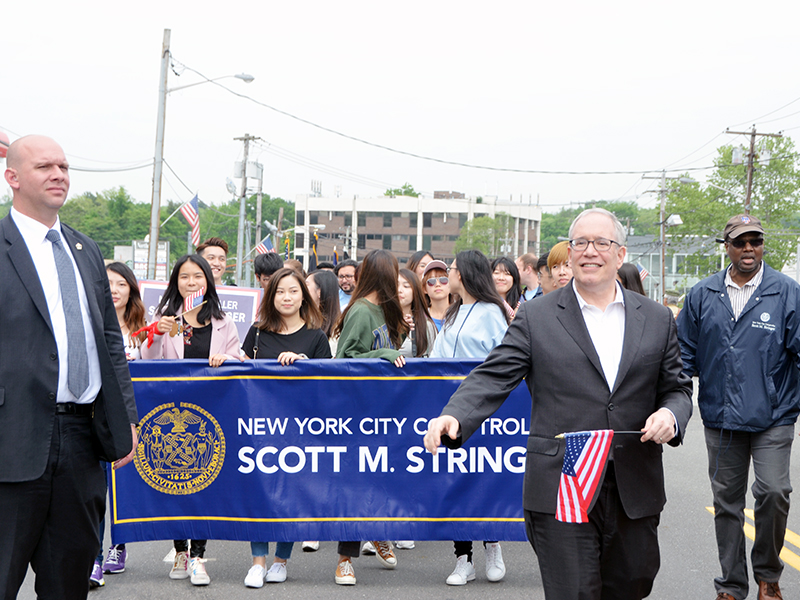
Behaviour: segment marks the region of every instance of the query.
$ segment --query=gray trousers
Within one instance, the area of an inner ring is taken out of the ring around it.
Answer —
[[[783,564],[779,557],[783,545],[789,508],[789,495],[792,490],[790,482],[790,456],[795,426],[788,425],[773,428],[760,432],[746,432],[705,428],[705,434],[709,463],[709,473],[714,500],[716,536],[722,575],[714,579],[717,592],[727,592],[739,600],[748,596],[748,583],[745,536],[743,531],[746,494],[750,462],[752,458],[755,479],[752,488],[754,499],[755,540],[751,555],[754,576],[758,581],[777,582],[782,574]]]

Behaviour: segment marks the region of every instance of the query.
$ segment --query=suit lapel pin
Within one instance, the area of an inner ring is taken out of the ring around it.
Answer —
[[[76,243],[76,249],[78,250],[82,250],[83,247],[81,243]]]

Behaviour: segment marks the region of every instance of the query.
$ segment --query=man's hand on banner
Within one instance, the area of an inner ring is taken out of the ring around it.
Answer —
[[[438,448],[441,444],[441,439],[445,434],[453,440],[457,439],[460,428],[460,423],[454,417],[447,415],[443,415],[428,422],[428,429],[424,437],[424,444],[427,450],[433,454],[437,454]]]

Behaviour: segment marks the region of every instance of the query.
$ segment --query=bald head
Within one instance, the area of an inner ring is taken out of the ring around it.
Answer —
[[[50,227],[54,224],[59,210],[66,200],[69,187],[69,166],[62,148],[52,139],[44,136],[30,135],[18,139],[9,146],[5,174],[6,181],[12,190],[14,209]]]

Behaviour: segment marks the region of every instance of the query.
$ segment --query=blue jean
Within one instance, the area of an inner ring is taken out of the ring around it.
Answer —
[[[745,535],[743,531],[746,494],[750,461],[752,457],[755,480],[751,488],[755,500],[754,515],[756,533],[751,555],[754,576],[759,581],[778,582],[784,568],[779,556],[783,546],[789,508],[791,447],[794,435],[794,425],[787,425],[756,432],[735,431],[706,428],[705,433],[709,463],[709,473],[714,500],[715,515],[714,520],[722,576],[714,579],[717,592],[726,592],[738,599],[745,598],[748,593],[748,582]]]
[[[291,556],[294,542],[276,542],[275,557],[285,560],[288,560]],[[269,553],[269,542],[260,542],[250,541],[252,557],[258,557],[267,556]]]

